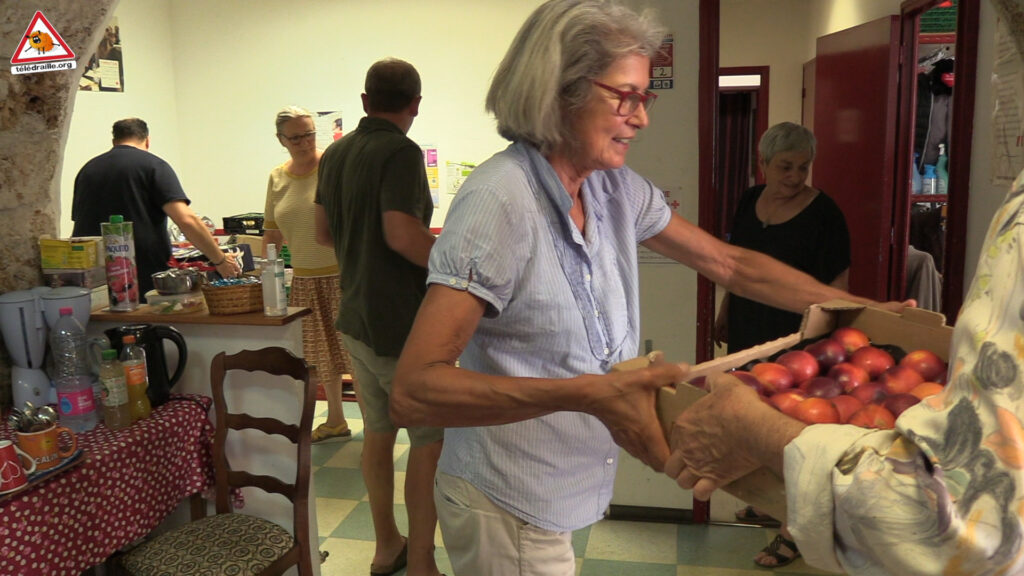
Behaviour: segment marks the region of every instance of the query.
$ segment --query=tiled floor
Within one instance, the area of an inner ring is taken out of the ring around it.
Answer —
[[[786,567],[772,571],[756,567],[751,560],[754,554],[774,537],[775,531],[756,527],[673,524],[605,520],[573,534],[578,576],[745,576],[826,574],[806,565],[801,559]],[[343,576],[367,574],[374,550],[373,533],[366,493],[358,465],[362,442],[362,426],[357,403],[345,402],[345,412],[355,437],[349,443],[314,444],[312,451],[320,548],[331,553],[321,568],[323,576]],[[395,449],[396,475],[396,517],[404,534],[407,526],[402,488],[408,455],[408,439],[401,432]],[[439,568],[451,576],[452,572],[439,531],[435,538]],[[326,402],[317,402],[317,424],[326,418]]]

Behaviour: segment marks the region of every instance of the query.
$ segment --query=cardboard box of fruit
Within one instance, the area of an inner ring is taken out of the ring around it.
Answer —
[[[877,428],[890,428],[901,411],[944,387],[952,331],[941,314],[921,309],[907,309],[900,314],[839,300],[810,307],[805,313],[801,331],[747,350],[692,366],[686,384],[661,390],[658,399],[659,419],[667,435],[676,417],[706,393],[699,386],[708,374],[729,371],[757,390],[765,400],[783,412],[808,423],[845,423]],[[734,496],[763,509],[780,520],[785,519],[785,495],[783,481],[770,471],[762,469],[724,488]],[[647,362],[641,357],[634,365],[621,368],[637,367]]]

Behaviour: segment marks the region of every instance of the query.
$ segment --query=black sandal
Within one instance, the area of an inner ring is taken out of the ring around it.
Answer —
[[[746,506],[735,513],[736,519],[741,522],[771,527],[778,527],[780,524],[778,520],[766,514],[761,514],[757,512],[753,506]]]
[[[776,564],[765,564],[761,562],[755,557],[754,562],[759,566],[771,569],[786,566],[801,556],[799,551],[795,542],[786,538],[780,532],[772,542],[760,552],[775,560]],[[792,555],[787,554],[783,552],[791,552]]]

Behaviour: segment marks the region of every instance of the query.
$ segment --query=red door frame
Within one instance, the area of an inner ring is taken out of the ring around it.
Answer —
[[[975,96],[980,0],[961,0],[958,4],[954,70],[956,85],[970,87],[966,90],[954,91],[949,161],[949,190],[956,191],[948,197],[942,284],[942,311],[950,323],[957,317],[963,298],[966,243]],[[916,66],[903,66],[900,73],[900,85],[895,189],[894,230],[895,247],[890,266],[890,294],[904,294],[906,278],[906,247],[909,241],[910,184],[908,178],[900,176],[909,173],[913,154],[913,127],[916,105]],[[901,58],[904,63],[917,61],[917,50],[920,15],[938,4],[942,0],[907,0],[901,4]]]

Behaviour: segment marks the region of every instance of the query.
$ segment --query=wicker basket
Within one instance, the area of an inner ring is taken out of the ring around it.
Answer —
[[[261,283],[246,284],[223,286],[213,286],[205,283],[201,287],[210,315],[228,315],[259,311],[263,308]]]

